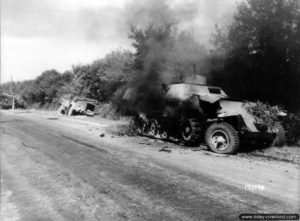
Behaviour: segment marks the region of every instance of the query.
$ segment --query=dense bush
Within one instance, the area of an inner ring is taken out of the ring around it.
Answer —
[[[96,108],[95,113],[99,116],[104,118],[113,119],[111,120],[116,120],[120,119],[121,114],[117,111],[117,107],[115,106],[111,103],[104,103],[102,104],[101,104]]]
[[[118,50],[109,54],[103,59],[96,60],[92,64],[82,65],[73,66],[73,72],[75,76],[73,85],[74,93],[77,95],[83,96],[95,99],[101,102],[110,102],[111,99],[114,93],[127,82],[130,74],[132,73],[130,68],[133,61],[133,56],[131,52]]]
[[[300,111],[299,111],[295,113],[289,113],[287,117],[283,120],[283,125],[286,131],[287,143],[290,145],[296,145],[300,146]]]
[[[209,82],[220,86],[232,96],[250,100],[259,100],[273,104],[279,104],[290,110],[296,110],[300,108],[300,43],[299,39],[300,33],[300,7],[299,0],[245,0],[238,7],[232,23],[222,31],[218,28],[216,34],[212,39],[215,46],[212,53],[214,59],[212,61],[214,66],[220,66],[218,70],[214,70],[209,76]],[[222,63],[224,66],[216,65]]]
[[[258,101],[256,102],[245,102],[243,105],[246,110],[253,116],[254,116],[256,123],[257,123],[266,127],[267,128],[271,128],[275,126],[275,122],[278,121],[279,121],[278,114],[281,114],[279,113],[284,112],[283,108],[282,108],[278,106],[272,106],[266,103],[265,103]]]
[[[267,127],[273,127],[277,121],[281,121],[286,132],[287,144],[292,145],[296,145],[300,146],[300,112],[292,113],[288,113],[287,116],[282,117],[284,118],[278,118],[278,113],[282,112],[284,110],[283,109],[277,106],[272,106],[268,104],[259,101],[254,103],[252,102],[248,102],[244,104],[245,109],[252,115],[254,116],[256,122]]]
[[[63,74],[58,73],[56,70],[49,70],[44,72],[33,81],[25,81],[24,83],[25,87],[19,87],[23,90],[19,90],[19,94],[22,100],[27,107],[32,106],[30,105],[37,104],[41,107],[48,106],[52,104],[57,105],[58,102],[59,92],[65,85],[70,83],[73,79],[73,74],[69,72],[66,72]]]
[[[1,85],[1,89],[8,93],[13,93],[20,96],[26,106],[55,108],[58,103],[58,98],[64,94],[70,94],[92,98],[104,103],[98,111],[102,117],[118,118],[122,104],[122,96],[127,87],[138,87],[138,91],[147,94],[147,90],[152,85],[183,80],[186,76],[194,74],[208,75],[208,84],[220,86],[232,96],[244,99],[255,100],[259,99],[265,102],[282,105],[290,111],[300,109],[300,43],[299,39],[300,29],[300,13],[298,0],[245,0],[239,6],[231,24],[224,30],[217,28],[216,34],[212,36],[212,47],[209,54],[206,48],[197,41],[192,33],[180,32],[172,22],[161,26],[132,27],[128,34],[135,52],[123,50],[114,50],[103,58],[88,64],[73,66],[71,71],[67,71],[62,74],[54,70],[48,70],[44,72],[34,80],[8,83]],[[276,114],[281,109],[259,102],[254,105],[249,105],[248,111],[255,116],[257,121],[261,121],[267,126],[273,126],[274,122],[278,120]],[[284,122],[287,133],[289,143],[296,143],[299,139],[300,117],[299,113],[289,114]]]
[[[67,71],[62,74],[54,70],[49,70],[45,71],[39,76],[35,80],[19,82],[10,82],[1,85],[1,90],[7,93],[12,93],[20,96],[21,100],[27,108],[33,107],[36,108],[47,108],[52,109],[58,106],[60,97],[65,94],[70,94],[92,98],[102,102],[110,102],[116,91],[124,85],[125,85],[129,78],[132,71],[133,54],[131,52],[124,50],[116,50],[107,55],[105,58],[96,60],[93,63],[85,65],[74,65],[71,71]]]

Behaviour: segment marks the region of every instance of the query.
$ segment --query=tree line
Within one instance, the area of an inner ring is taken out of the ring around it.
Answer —
[[[300,10],[299,0],[263,0],[259,1],[253,0],[248,0],[238,6],[237,11],[231,24],[226,27],[220,27],[216,25],[215,33],[210,37],[212,46],[208,49],[196,41],[192,33],[177,30],[176,25],[172,24],[166,24],[159,26],[149,25],[143,28],[131,27],[129,37],[136,52],[119,49],[107,54],[105,58],[96,60],[90,64],[74,65],[72,69],[60,74],[55,70],[48,70],[44,72],[34,80],[19,82],[14,82],[12,86],[15,93],[19,95],[26,105],[38,104],[57,103],[61,95],[68,93],[92,98],[104,103],[112,103],[117,107],[120,103],[121,96],[125,89],[136,82],[146,80],[150,83],[154,79],[156,83],[169,83],[180,81],[186,76],[194,74],[199,74],[207,76],[209,84],[222,87],[230,96],[250,100],[259,100],[273,104],[280,105],[289,110],[295,111],[300,109]],[[10,83],[1,85],[3,91],[10,91]]]

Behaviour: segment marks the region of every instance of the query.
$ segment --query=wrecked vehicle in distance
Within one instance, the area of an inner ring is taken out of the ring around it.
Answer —
[[[254,103],[230,99],[222,89],[217,87],[198,84],[184,83],[175,83],[165,87],[158,93],[156,88],[145,97],[142,93],[138,94],[134,88],[129,88],[125,93],[123,97],[127,104],[132,106],[136,115],[134,123],[138,133],[150,136],[160,137],[164,139],[171,137],[182,140],[186,145],[194,146],[204,142],[213,152],[225,154],[232,154],[238,151],[242,140],[250,141],[250,139],[261,140],[273,146],[281,146],[285,141],[285,133],[283,128],[279,121],[279,117],[287,115],[283,112],[276,113],[276,120],[271,126],[267,127],[260,121],[247,110],[247,105],[254,105]]]
[[[77,114],[82,114],[90,116],[92,116],[96,113],[94,113],[96,106],[99,103],[96,100],[83,97],[74,96],[70,95],[65,95],[67,96],[62,96],[60,100],[60,106],[58,110],[59,115],[60,114],[64,114],[70,116]]]

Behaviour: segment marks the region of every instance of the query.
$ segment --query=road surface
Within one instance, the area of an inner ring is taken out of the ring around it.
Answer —
[[[158,151],[161,147],[171,144],[140,138],[110,136],[106,133],[99,136],[111,122],[86,120],[74,117],[62,117],[51,114],[1,111],[0,115],[1,125],[0,131],[1,143],[1,220],[156,220],[239,220],[239,213],[299,213],[299,165],[285,162],[247,159],[236,156],[228,156],[213,154],[207,151],[193,151],[189,149],[174,148],[171,153]]]

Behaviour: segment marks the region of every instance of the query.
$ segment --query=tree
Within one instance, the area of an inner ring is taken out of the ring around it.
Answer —
[[[150,24],[144,29],[133,27],[131,28],[131,32],[129,36],[133,41],[132,45],[136,49],[134,66],[138,73],[134,82],[139,81],[142,85],[151,84],[164,82],[169,83],[182,80],[186,76],[194,74],[207,74],[206,60],[208,55],[205,47],[197,42],[192,34],[192,33],[184,31],[179,32],[174,24],[165,24],[161,26],[156,26]]]
[[[62,75],[55,70],[48,70],[46,71],[45,71],[33,81],[25,81],[20,83],[21,86],[22,84],[21,98],[28,104],[38,103],[42,105],[46,103],[52,103],[58,96],[58,92],[63,85],[64,85],[65,81],[64,78],[67,76],[62,77]]]
[[[162,26],[154,26],[153,24],[149,24],[145,29],[139,28],[132,26],[129,36],[133,41],[132,45],[136,50],[135,56],[134,65],[137,70],[142,70],[149,69],[153,62],[158,66],[162,66],[166,61],[167,56],[168,58],[168,53],[172,50],[174,43],[174,39],[176,32],[175,27],[171,24],[166,24]]]
[[[220,85],[224,87],[234,95],[239,95],[248,99],[258,99],[275,104],[283,105],[290,109],[300,108],[300,30],[300,9],[298,0],[262,0],[258,1],[254,0],[248,0],[239,6],[233,22],[229,27],[227,33],[218,29],[216,34],[213,38],[216,48],[213,54],[214,59],[219,50],[223,51],[224,59],[224,68],[220,71],[212,71],[210,81]]]
[[[39,77],[38,76],[34,83],[34,87],[37,100],[43,104],[47,102],[47,103],[51,103],[53,99],[57,96],[58,88],[60,88],[63,84],[61,76],[56,70],[46,70],[48,71],[44,71]]]
[[[166,75],[173,77],[173,81],[183,80],[186,76],[198,74],[202,75],[206,75],[208,71],[207,63],[208,53],[204,45],[197,42],[192,33],[183,31],[176,35],[174,46],[170,54],[168,65],[168,72],[171,73]],[[168,80],[172,82],[172,79]]]
[[[116,50],[107,55],[104,59],[100,59],[95,61],[91,64],[87,65],[81,65],[73,66],[73,72],[75,77],[73,81],[75,94],[84,96],[96,99],[102,102],[106,102],[110,100],[117,89],[126,83],[130,77],[133,60],[133,55],[128,51]]]

